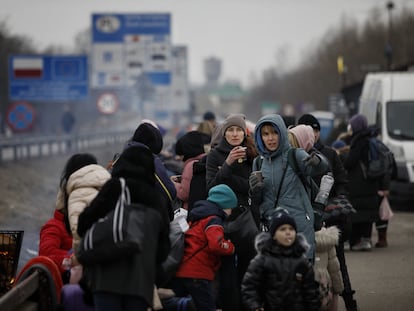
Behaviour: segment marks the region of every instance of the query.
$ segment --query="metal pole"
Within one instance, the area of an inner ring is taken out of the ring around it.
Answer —
[[[387,43],[385,49],[385,54],[387,61],[387,70],[390,71],[392,67],[392,53],[393,55],[392,46],[392,11],[394,7],[394,3],[391,1],[389,1],[386,6],[386,7],[388,11],[388,28]]]

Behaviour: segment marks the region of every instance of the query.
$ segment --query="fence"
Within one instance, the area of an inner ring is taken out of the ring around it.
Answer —
[[[79,150],[125,142],[131,135],[131,131],[114,131],[110,132],[105,132],[81,134],[53,136],[23,137],[4,139],[0,139],[0,164],[6,161],[14,161],[24,159],[62,154],[69,152],[76,152]]]

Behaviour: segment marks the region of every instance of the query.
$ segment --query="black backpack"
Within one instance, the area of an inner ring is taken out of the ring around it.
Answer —
[[[190,185],[188,204],[188,213],[192,210],[194,203],[199,200],[205,200],[208,194],[207,190],[206,177],[206,164],[207,154],[200,159],[200,160],[193,163],[193,174]]]
[[[395,177],[396,171],[396,165],[393,153],[391,151],[383,142],[373,136],[369,141],[368,164],[361,163],[362,170],[365,178],[368,179],[374,179],[382,177],[387,175],[388,176]]]

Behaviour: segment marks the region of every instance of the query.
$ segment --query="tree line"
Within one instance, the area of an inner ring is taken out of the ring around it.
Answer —
[[[353,19],[345,18],[334,28],[328,31],[315,46],[309,47],[308,51],[302,55],[302,61],[297,68],[288,72],[280,72],[277,66],[267,69],[263,74],[261,81],[255,84],[250,91],[250,96],[247,100],[245,109],[247,114],[251,116],[258,116],[258,108],[262,102],[276,102],[282,105],[289,104],[298,109],[302,103],[309,103],[319,110],[327,110],[329,94],[338,93],[344,87],[362,81],[368,71],[374,71],[397,70],[410,64],[414,66],[414,11],[406,9],[400,10],[398,14],[393,14],[391,27],[382,17],[384,10],[377,8],[372,11],[365,22],[360,26]],[[392,56],[391,68],[387,68],[386,48],[389,41],[391,48]],[[343,71],[340,75],[337,66],[337,61],[340,55],[343,59]]]

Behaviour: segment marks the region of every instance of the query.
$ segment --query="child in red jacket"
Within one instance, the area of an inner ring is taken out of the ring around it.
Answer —
[[[188,218],[190,226],[189,230],[185,234],[185,245],[184,256],[181,264],[172,283],[172,288],[177,296],[181,296],[191,295],[198,310],[209,311],[215,311],[216,310],[212,284],[216,272],[220,265],[220,257],[224,255],[230,255],[234,253],[234,245],[228,240],[224,239],[223,221],[232,211],[237,205],[237,198],[231,188],[224,184],[220,184],[210,189],[207,200],[202,200],[195,202],[194,207],[191,211]]]

